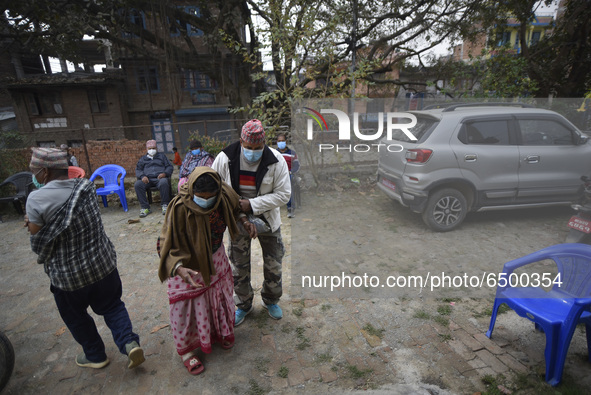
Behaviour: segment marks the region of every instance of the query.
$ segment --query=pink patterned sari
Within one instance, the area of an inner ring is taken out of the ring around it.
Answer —
[[[233,298],[233,279],[230,265],[223,244],[212,256],[216,274],[211,276],[211,284],[206,288],[200,274],[193,275],[193,280],[204,288],[196,289],[182,281],[180,276],[168,278],[168,294],[170,306],[170,320],[172,332],[178,354],[182,355],[199,348],[205,353],[211,353],[213,342],[234,344],[234,320],[235,310]]]

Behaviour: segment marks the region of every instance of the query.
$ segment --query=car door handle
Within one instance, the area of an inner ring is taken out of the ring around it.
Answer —
[[[531,164],[539,163],[540,159],[539,155],[530,155],[525,158],[525,159],[527,163],[533,163]]]
[[[465,162],[475,162],[477,159],[477,155],[475,154],[466,154],[465,157]]]

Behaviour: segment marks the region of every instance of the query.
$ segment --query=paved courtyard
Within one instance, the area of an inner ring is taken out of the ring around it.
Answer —
[[[0,328],[12,341],[16,355],[16,367],[5,394],[132,393],[264,394],[337,393],[362,390],[366,393],[467,394],[487,390],[486,382],[507,391],[534,393],[550,389],[543,382],[545,337],[528,321],[510,312],[499,315],[492,341],[486,337],[493,297],[467,293],[444,298],[443,294],[411,291],[387,294],[364,290],[343,290],[331,293],[326,289],[310,291],[299,288],[302,269],[333,256],[339,270],[359,275],[379,267],[385,272],[412,273],[416,270],[481,272],[485,266],[491,271],[500,271],[504,262],[564,240],[569,209],[471,215],[459,230],[445,234],[429,232],[418,217],[390,201],[362,178],[361,185],[346,182],[340,187],[304,196],[304,206],[291,221],[283,208],[283,231],[287,250],[284,262],[284,296],[281,302],[285,317],[274,322],[260,305],[262,266],[258,249],[254,261],[255,310],[236,331],[236,346],[229,352],[215,346],[212,354],[204,356],[205,372],[197,378],[188,374],[177,354],[170,336],[166,287],[157,278],[158,257],[154,248],[163,218],[158,211],[134,224],[127,221],[138,218],[139,206],[132,204],[127,214],[115,203],[101,210],[106,230],[116,248],[126,304],[146,354],[146,363],[134,370],[126,370],[126,358],[118,352],[101,317],[96,319],[112,363],[100,371],[76,367],[73,359],[80,349],[62,323],[49,290],[49,280],[30,249],[28,235],[16,215],[5,216],[0,226],[3,241],[0,247]],[[591,364],[586,361],[585,333],[577,329],[570,348],[561,388],[591,389]]]

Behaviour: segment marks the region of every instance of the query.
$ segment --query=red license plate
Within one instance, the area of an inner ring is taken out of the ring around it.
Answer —
[[[387,187],[393,191],[396,191],[396,185],[392,182],[386,179],[382,179],[381,181],[383,185]]]
[[[575,229],[588,234],[591,233],[591,221],[586,220],[581,218],[577,216],[572,216],[568,223],[568,227]]]

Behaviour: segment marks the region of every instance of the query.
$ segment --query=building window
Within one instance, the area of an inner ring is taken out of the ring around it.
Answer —
[[[28,107],[31,115],[54,115],[63,113],[63,109],[59,92],[44,92],[42,93],[28,93],[26,96]]]
[[[135,25],[140,29],[146,29],[145,20],[145,16],[143,12],[135,9],[131,9],[127,15],[126,14],[127,24],[130,26],[130,30],[135,29],[131,26]],[[132,32],[124,32],[123,35],[124,38],[139,37]]]
[[[496,38],[497,46],[503,46],[510,43],[511,41],[511,32],[500,32],[502,33],[497,33]]]
[[[92,113],[108,113],[108,105],[106,97],[106,89],[93,89],[88,91],[88,97],[91,110]]]
[[[153,66],[148,67],[137,67],[137,88],[139,93],[158,92],[160,91],[158,73],[157,67]]]
[[[537,33],[535,30],[532,34],[531,43],[531,45],[534,45],[538,43],[541,37],[541,32],[537,31]]]
[[[167,22],[169,26],[169,29],[171,37],[176,37],[180,36],[180,31],[178,27],[179,26],[181,26],[181,22],[178,20],[171,19],[170,17],[167,17]]]
[[[83,144],[82,140],[67,140],[67,145],[72,148],[78,148],[83,146]]]
[[[190,36],[201,36],[203,35],[203,31],[193,26],[192,24],[188,23],[187,26],[187,34]],[[192,16],[199,17],[201,16],[199,8],[194,6],[187,6],[189,7],[185,7],[185,12]]]
[[[217,82],[209,77],[209,76],[201,72],[193,70],[183,70],[183,76],[182,87],[186,90],[213,90],[217,89]]]
[[[37,141],[37,145],[38,147],[47,148],[55,148],[56,146],[56,145],[55,141]]]
[[[210,104],[214,104],[216,103],[215,94],[211,92],[207,92],[191,91],[191,101],[193,105]]]

